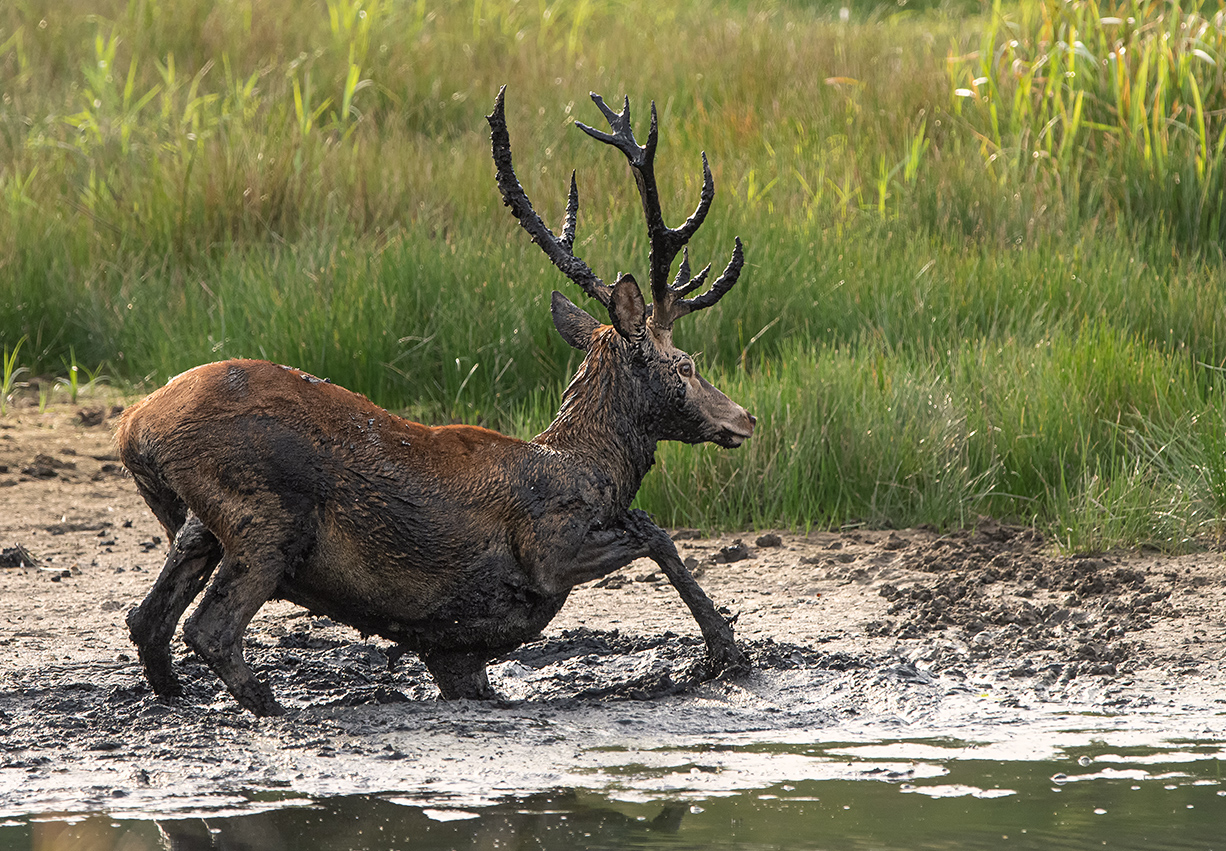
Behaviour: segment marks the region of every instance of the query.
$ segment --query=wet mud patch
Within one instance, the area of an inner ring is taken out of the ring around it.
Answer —
[[[1061,659],[1061,676],[1111,675],[1156,662],[1143,637],[1157,619],[1178,619],[1182,613],[1170,602],[1179,582],[1179,575],[1115,555],[1056,556],[1035,530],[983,521],[977,529],[940,536],[922,545],[909,544],[896,536],[888,543],[899,552],[898,566],[913,572],[909,582],[882,582],[877,593],[889,603],[884,616],[864,624],[869,635],[907,639],[940,636],[966,645],[966,654],[937,654],[930,659],[931,667],[938,671],[966,661],[1031,655]],[[1017,677],[1037,673],[1034,665],[1024,660],[1012,670]]]
[[[659,697],[692,693],[711,681],[704,669],[706,646],[699,635],[679,635],[669,630],[657,635],[626,635],[617,630],[598,630],[582,627],[562,630],[558,635],[529,643],[505,657],[495,670],[495,680],[499,682],[515,677],[522,668],[532,673],[531,699],[618,700],[650,700]],[[843,670],[865,664],[844,653],[830,653],[791,643],[779,643],[769,638],[743,640],[738,643],[750,658],[753,670],[760,673],[809,667]]]

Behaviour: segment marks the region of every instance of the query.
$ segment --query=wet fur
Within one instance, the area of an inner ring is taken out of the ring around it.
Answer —
[[[572,587],[649,555],[680,563],[666,534],[628,507],[651,464],[658,439],[703,440],[699,414],[679,415],[687,407],[686,391],[666,387],[672,374],[669,349],[628,342],[609,326],[588,326],[588,356],[567,393],[559,417],[531,443],[474,426],[429,427],[392,415],[363,397],[294,369],[260,361],[240,360],[204,365],[182,375],[125,412],[117,433],[121,456],[142,494],[175,543],[149,598],[129,615],[129,626],[151,684],[162,696],[180,693],[170,662],[169,640],[187,605],[213,577],[197,610],[183,628],[188,642],[218,673],[241,704],[261,715],[282,711],[266,685],[254,677],[241,657],[241,635],[263,602],[277,596],[421,654],[445,697],[490,697],[485,663],[536,636],[562,606]]]

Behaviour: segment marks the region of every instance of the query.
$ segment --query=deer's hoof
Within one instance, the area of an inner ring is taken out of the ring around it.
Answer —
[[[704,682],[721,681],[733,681],[751,673],[752,665],[747,655],[740,650],[735,644],[709,647],[706,655],[702,660],[692,664],[681,684],[685,689]]]
[[[748,674],[752,671],[752,664],[748,656],[738,647],[734,644],[709,649],[706,666],[709,675],[707,679],[730,680],[739,678]]]

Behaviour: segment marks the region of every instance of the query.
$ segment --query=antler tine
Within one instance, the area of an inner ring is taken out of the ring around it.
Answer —
[[[689,275],[688,254],[684,257],[676,278],[671,287],[667,280],[672,262],[705,220],[714,198],[714,183],[705,151],[702,155],[703,183],[698,206],[679,228],[668,228],[664,222],[654,171],[654,158],[658,141],[658,118],[655,103],[651,103],[651,124],[646,146],[640,146],[633,134],[630,117],[629,97],[625,98],[622,112],[616,114],[597,93],[592,93],[591,97],[610,125],[612,134],[597,130],[580,122],[575,123],[591,137],[617,148],[625,154],[635,176],[645,216],[650,246],[650,280],[653,298],[651,320],[654,326],[662,330],[670,329],[674,320],[694,310],[714,304],[735,282],[743,264],[738,243],[728,267],[710,291],[693,300],[682,300],[683,296],[701,286],[709,272],[709,266],[691,281]]]
[[[699,205],[687,220],[677,229],[677,233],[687,242],[704,221],[713,201],[715,192],[713,180],[705,150],[702,154],[703,172],[703,185],[700,195]]]
[[[671,290],[678,291],[687,285],[691,282],[690,273],[690,266],[687,247],[683,251],[683,256],[676,275],[671,286]]]
[[[631,123],[629,97],[625,96],[622,113],[615,113],[599,94],[592,92],[590,96],[607,120],[614,133],[606,133],[576,120],[576,125],[593,138],[615,147],[622,151],[630,161],[631,166],[637,168],[650,167],[653,160],[658,138],[656,111],[654,101],[651,106],[652,122],[646,147],[639,145],[633,134]]]
[[[563,234],[560,240],[561,244],[569,251],[572,249],[576,231],[578,207],[578,193],[576,179],[576,172],[572,169],[571,182],[563,228]]]
[[[555,266],[586,293],[607,307],[610,302],[612,290],[579,258],[574,255],[572,249],[575,233],[578,205],[578,193],[574,175],[572,177],[562,238],[556,237],[535,211],[514,172],[504,108],[505,84],[499,91],[492,114],[486,117],[491,129],[492,153],[497,172],[496,180],[504,202],[523,227]]]
[[[743,246],[739,237],[735,237],[733,253],[728,264],[723,272],[707,291],[692,299],[678,298],[672,307],[672,319],[674,320],[697,310],[704,309],[713,305],[734,286],[738,279],[744,264]],[[677,292],[678,296],[697,288],[705,278],[710,268],[709,264],[691,283]]]
[[[690,278],[690,268],[687,247],[683,252],[683,259],[670,289],[679,297],[687,295],[694,290],[700,287],[705,280],[711,269],[711,264],[707,264],[696,277]]]
[[[653,298],[653,321],[662,327],[668,327],[669,323],[660,321],[660,317],[668,317],[668,307],[675,298],[670,294],[667,279],[672,262],[686,241],[664,223],[654,171],[654,160],[658,139],[658,119],[655,104],[651,104],[652,121],[646,146],[640,145],[633,134],[628,95],[624,99],[622,112],[616,114],[599,94],[592,92],[591,98],[607,120],[613,132],[608,134],[577,121],[577,126],[593,138],[617,148],[625,155],[635,176],[645,216],[650,246],[649,275]]]

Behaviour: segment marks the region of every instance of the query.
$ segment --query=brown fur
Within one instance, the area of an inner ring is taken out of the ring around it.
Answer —
[[[369,634],[378,634],[421,656],[445,697],[489,697],[485,663],[540,633],[576,585],[605,575],[643,556],[659,563],[697,620],[707,642],[711,674],[745,665],[727,624],[685,568],[667,534],[630,506],[661,440],[712,441],[733,448],[751,435],[755,419],[696,374],[691,358],[671,344],[672,319],[713,303],[733,284],[741,266],[739,241],[732,264],[710,292],[689,301],[680,296],[699,285],[686,278],[675,292],[653,280],[658,296],[654,316],[633,278],[624,275],[611,287],[579,276],[608,309],[613,326],[603,325],[556,292],[551,305],[556,328],[567,342],[587,353],[554,421],[540,436],[526,442],[473,426],[430,427],[395,417],[363,397],[294,369],[251,359],[213,363],[188,371],[125,412],[117,434],[121,458],[173,542],[163,570],[146,599],[128,615],[128,624],[150,684],[161,697],[181,693],[168,648],[178,621],[201,590],[204,594],[183,635],[243,706],[260,715],[282,712],[269,687],[253,675],[242,657],[242,636],[252,616],[272,597],[282,597]],[[531,209],[511,171],[500,94],[491,122],[500,186],[521,217]],[[653,233],[653,240],[668,238],[674,254],[697,226],[693,217],[682,231]],[[627,106],[617,140],[631,144]],[[566,239],[551,256],[574,259]]]
[[[154,590],[128,620],[150,680],[160,694],[178,693],[166,646],[177,620],[220,560],[220,571],[184,631],[189,642],[217,671],[241,703],[261,715],[280,711],[269,690],[247,670],[236,644],[252,615],[273,595],[422,653],[445,696],[486,696],[485,662],[535,636],[560,609],[573,585],[600,577],[664,546],[655,527],[627,511],[662,435],[650,423],[698,420],[698,415],[661,417],[635,372],[653,376],[651,365],[608,326],[601,326],[553,424],[531,443],[473,426],[429,427],[393,416],[361,396],[293,369],[259,361],[230,361],[197,367],[127,410],[117,431],[121,455],[141,492],[176,543]],[[749,416],[714,390],[749,431]]]

